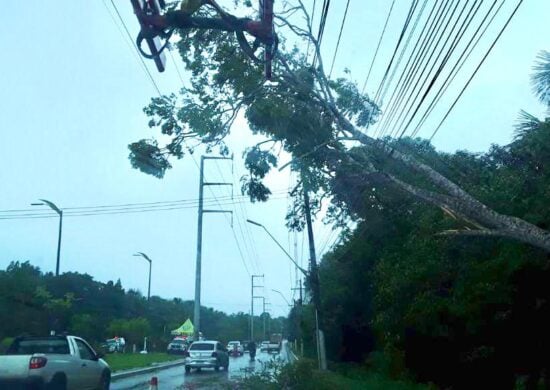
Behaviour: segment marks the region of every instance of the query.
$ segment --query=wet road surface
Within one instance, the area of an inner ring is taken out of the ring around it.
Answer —
[[[286,362],[288,361],[288,354],[286,346],[284,344],[280,354],[270,354],[258,351],[255,362],[251,362],[248,354],[246,353],[241,357],[230,357],[229,367],[228,371],[221,370],[217,372],[212,369],[203,369],[199,372],[192,370],[190,374],[186,374],[183,365],[163,370],[156,372],[139,375],[114,381],[111,385],[111,390],[145,390],[149,389],[149,380],[155,375],[158,379],[158,390],[187,389],[222,389],[230,383],[245,376],[248,372],[261,371],[264,363],[274,359],[280,359]]]

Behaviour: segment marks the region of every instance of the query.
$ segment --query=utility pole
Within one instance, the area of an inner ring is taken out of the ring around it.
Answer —
[[[265,306],[269,306],[272,304],[269,302],[264,300],[264,336],[264,340],[267,340],[266,336],[271,333],[271,329],[270,325],[271,321],[270,308],[268,307],[267,309]],[[265,328],[265,321],[267,321],[267,333],[266,335]]]
[[[263,340],[266,340],[266,321],[269,321],[268,314],[266,307],[266,305],[270,305],[270,303],[266,301],[265,297],[262,297],[263,301],[263,312],[262,316],[263,318]]]
[[[310,260],[310,279],[316,318],[316,334],[319,369],[322,370],[327,370],[324,336],[321,326],[322,324],[322,319],[320,313],[320,308],[321,304],[320,297],[320,291],[318,271],[315,247],[311,217],[310,203],[307,186],[304,180],[304,189],[303,193],[304,201],[304,208],[306,219],[308,237]]]
[[[201,282],[202,245],[203,217],[203,213],[228,213],[232,215],[232,211],[226,210],[204,210],[203,205],[204,186],[232,186],[232,183],[216,182],[204,182],[204,166],[205,160],[231,160],[234,158],[232,157],[201,156],[200,169],[199,200],[198,215],[197,238],[196,269],[194,309],[194,320],[195,340],[199,340],[200,328]]]
[[[264,277],[263,273],[262,275],[251,275],[251,315],[250,322],[251,320],[250,327],[250,340],[254,342],[254,299],[259,298],[264,299],[264,297],[262,296],[255,296],[255,288],[262,288],[263,286],[256,285],[255,283],[255,279],[258,278],[264,278]]]
[[[302,283],[302,279],[299,279],[299,287],[295,288],[291,288],[291,290],[299,290],[299,305],[302,305],[303,303]]]

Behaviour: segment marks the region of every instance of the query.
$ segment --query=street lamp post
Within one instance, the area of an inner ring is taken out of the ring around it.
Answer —
[[[278,246],[285,254],[289,259],[296,267],[299,270],[307,277],[308,275],[308,271],[299,266],[296,262],[292,257],[285,249],[275,238],[267,229],[265,226],[257,222],[247,219],[246,221],[249,223],[262,228]]]
[[[138,252],[132,256],[142,257],[147,261],[149,262],[149,270],[148,289],[148,300],[150,299],[151,285],[151,276],[152,264],[152,260],[145,254],[141,252]]]
[[[44,199],[40,199],[41,203],[31,203],[31,206],[39,206],[46,205],[56,212],[59,216],[59,224],[58,241],[57,252],[56,267],[56,271],[55,275],[59,277],[60,263],[60,251],[61,245],[62,229],[63,211],[59,208],[52,202]]]
[[[274,289],[271,290],[279,294],[287,304],[289,307],[293,307],[292,306],[283,294],[283,293],[278,290]]]
[[[315,320],[317,347],[317,352],[319,364],[319,368],[323,370],[326,369],[326,364],[324,356],[324,340],[321,335],[318,316],[320,309],[320,298],[319,294],[316,262],[312,262],[311,273],[300,267],[284,248],[267,229],[265,226],[257,222],[247,219],[248,223],[255,225],[264,229],[264,230],[286,255],[291,261],[304,275],[309,282],[313,284],[313,302],[315,309],[316,322]],[[313,259],[314,253],[315,255],[314,249],[311,244],[312,240],[311,238],[312,232],[308,231],[310,238],[310,253]],[[310,230],[311,223],[308,223],[308,229]]]

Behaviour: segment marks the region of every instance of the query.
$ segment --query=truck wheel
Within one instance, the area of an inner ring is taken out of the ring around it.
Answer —
[[[64,374],[55,374],[54,376],[46,388],[49,390],[66,390],[67,388],[66,378]]]
[[[191,367],[189,366],[185,366],[185,373],[187,373],[187,374],[191,372]]]

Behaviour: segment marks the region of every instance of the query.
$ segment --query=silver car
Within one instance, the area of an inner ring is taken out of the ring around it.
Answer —
[[[229,359],[227,350],[219,341],[198,341],[193,342],[186,353],[185,368],[186,373],[190,372],[192,368],[199,370],[203,368],[213,368],[217,371],[221,368],[227,370],[229,365]]]

